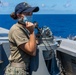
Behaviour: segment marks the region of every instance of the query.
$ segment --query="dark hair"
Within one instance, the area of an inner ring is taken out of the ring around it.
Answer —
[[[10,15],[14,20],[18,19],[17,14],[16,16],[15,12],[11,13]]]

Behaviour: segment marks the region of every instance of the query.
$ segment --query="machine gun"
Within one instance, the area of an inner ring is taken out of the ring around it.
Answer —
[[[45,26],[44,26],[41,28],[39,27],[37,22],[34,22],[35,28],[37,29],[38,33],[36,35],[39,39],[40,37],[43,38],[49,38],[49,36],[52,40],[54,37],[53,38],[53,34],[49,27]]]
[[[56,63],[54,59],[52,58],[56,58],[54,56],[54,52],[57,48],[57,43],[54,39],[52,32],[49,27],[45,27],[45,26],[41,28],[37,25],[39,24],[36,24],[35,27],[36,28],[38,32],[37,31],[36,37],[38,38],[39,42],[39,43],[37,47],[37,49],[36,56],[31,58],[30,71],[30,75],[58,75],[58,71],[59,72],[56,67],[55,63]],[[9,44],[8,37],[9,36],[0,38],[1,39],[0,42],[0,60],[4,62],[2,63],[1,61],[0,65],[1,69],[0,67],[0,75],[4,75],[4,70],[7,65],[8,65],[9,61],[8,59],[10,55],[10,50],[9,52],[10,47]],[[4,31],[6,32],[5,29]],[[2,58],[3,57],[5,58]]]
[[[31,75],[58,75],[59,72],[56,64],[56,60],[53,59],[55,59],[54,54],[54,49],[55,51],[57,47],[57,43],[58,42],[54,41],[54,37],[52,33],[52,32],[49,27],[44,26],[41,28],[39,27],[37,22],[34,23],[36,30],[37,28],[38,33],[37,31],[36,36],[38,39],[39,43],[37,47],[37,52],[36,56],[32,58],[31,63]]]

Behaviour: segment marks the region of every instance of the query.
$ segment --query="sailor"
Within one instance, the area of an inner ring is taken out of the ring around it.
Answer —
[[[29,73],[29,69],[30,61],[31,57],[36,55],[36,46],[37,46],[36,42],[36,38],[34,33],[34,29],[35,27],[33,23],[32,22],[32,18],[33,12],[35,12],[39,11],[39,7],[31,7],[28,3],[24,2],[22,2],[18,4],[15,8],[15,10],[11,15],[12,18],[18,21],[18,22],[11,27],[8,35],[9,36],[9,40],[11,53],[10,58],[11,56],[10,63],[6,68],[5,73],[5,75],[30,75]]]

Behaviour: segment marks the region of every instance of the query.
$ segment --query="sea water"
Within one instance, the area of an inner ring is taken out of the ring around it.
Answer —
[[[68,37],[70,35],[75,36],[76,34],[76,14],[33,14],[33,21],[37,21],[38,22],[38,26],[41,27],[46,26],[50,27],[51,30],[54,36],[55,34],[55,36]],[[0,27],[3,27],[7,29],[11,29],[10,28],[13,24],[17,22],[17,21],[12,19],[10,16],[10,14],[0,14]]]

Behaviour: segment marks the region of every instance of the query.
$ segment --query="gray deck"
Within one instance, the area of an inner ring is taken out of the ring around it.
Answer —
[[[62,41],[59,48],[57,50],[59,51],[70,55],[76,57],[76,41],[75,41],[68,39],[62,39]]]

